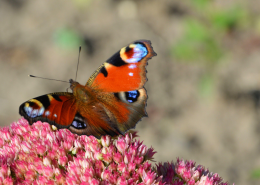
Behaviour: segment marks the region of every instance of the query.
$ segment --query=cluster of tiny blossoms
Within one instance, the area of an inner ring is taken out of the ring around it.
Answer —
[[[62,129],[55,131],[51,129],[50,125],[39,121],[30,126],[26,120],[22,118],[18,122],[11,124],[10,128],[6,127],[0,129],[0,183],[5,185],[14,184],[67,184],[96,185],[117,184],[121,185],[130,184],[138,184],[142,185],[147,184],[161,184],[161,177],[158,178],[156,173],[152,171],[151,165],[148,161],[152,159],[154,152],[152,148],[148,148],[141,142],[135,139],[136,133],[131,133],[113,139],[109,136],[104,136],[99,140],[92,136],[80,136],[73,134],[67,129]]]
[[[156,167],[155,171],[157,171],[157,175],[163,177],[163,183],[171,185],[228,185],[228,183],[226,182],[222,182],[222,178],[216,173],[215,174],[211,173],[201,165],[196,166],[194,161],[186,161],[178,159],[176,163],[170,162],[172,163],[163,163],[165,164],[160,163],[156,165]]]
[[[109,136],[102,136],[100,140],[92,136],[79,136],[72,133],[68,129],[52,130],[48,123],[43,123],[39,121],[30,126],[26,120],[22,118],[19,121],[14,123],[9,127],[0,128],[0,185],[25,184],[41,185],[39,184],[57,185],[61,184],[74,185],[78,184],[83,185],[106,185],[110,184],[127,185],[164,185],[168,184],[177,185],[215,185],[219,184],[224,185],[228,183],[223,183],[217,174],[212,174],[200,166],[195,167],[195,163],[181,160],[178,159],[176,163],[166,163],[163,165],[159,163],[156,168],[152,168],[150,162],[153,158],[154,152],[153,148],[147,148],[141,141],[134,139],[137,133],[129,133],[124,136],[120,136],[113,138]]]

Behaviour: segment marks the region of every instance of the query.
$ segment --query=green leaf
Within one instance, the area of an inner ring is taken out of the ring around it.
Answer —
[[[247,20],[247,15],[246,11],[241,8],[235,7],[236,8],[232,8],[223,10],[219,10],[212,13],[211,18],[212,23],[215,27],[223,29],[231,29],[236,27],[242,24],[243,21]]]
[[[171,51],[173,56],[174,57],[179,61],[188,61],[203,62],[207,65],[211,65],[217,62],[219,59],[223,54],[222,50],[219,46],[217,41],[215,35],[211,33],[211,30],[205,25],[200,22],[195,20],[190,19],[186,21],[184,28],[185,31],[183,37],[178,41],[176,45],[173,46]]]
[[[206,7],[204,6],[206,6],[212,1],[208,0],[191,0],[191,4],[192,2],[198,9],[202,9]]]
[[[200,22],[197,21],[192,19],[187,19],[185,23],[185,35],[187,40],[198,41],[202,41],[206,39],[209,35],[208,28]]]
[[[73,30],[65,28],[63,28],[58,30],[57,30],[55,34],[54,35],[54,40],[57,45],[63,48],[67,48],[68,49],[77,47],[83,44],[83,39]]]
[[[260,178],[260,169],[256,169],[251,172],[251,177],[254,178]]]

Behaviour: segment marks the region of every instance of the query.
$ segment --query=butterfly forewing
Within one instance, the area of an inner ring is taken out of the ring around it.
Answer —
[[[126,46],[116,53],[109,59],[98,68],[93,74],[88,81],[86,85],[91,87],[95,89],[99,89],[108,92],[114,92],[129,91],[136,90],[142,88],[147,80],[146,77],[146,68],[147,62],[151,57],[156,55],[151,45],[151,42],[146,40],[140,40]]]
[[[40,96],[32,99],[20,105],[19,110],[20,115],[24,116],[29,122],[31,124],[39,120],[48,122],[51,124],[55,125],[59,128],[63,128],[67,127],[72,123],[77,111],[76,100],[72,93],[61,92],[59,93],[53,93]]]

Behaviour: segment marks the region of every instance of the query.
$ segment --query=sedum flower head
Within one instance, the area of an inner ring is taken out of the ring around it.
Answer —
[[[157,175],[152,169],[150,161],[155,153],[153,148],[148,148],[141,142],[135,139],[136,133],[129,133],[124,136],[119,136],[115,138],[108,136],[104,136],[99,140],[92,136],[80,136],[73,134],[67,129],[53,130],[48,123],[43,123],[39,121],[30,126],[26,120],[22,118],[19,121],[14,123],[9,127],[0,128],[0,184],[69,184],[78,184],[85,185],[90,184],[94,185],[123,184],[139,184],[158,185],[162,184],[162,178]]]
[[[39,121],[30,126],[26,120],[22,118],[19,121],[14,123],[9,127],[0,128],[0,185],[11,185],[15,184],[19,185],[26,184],[41,185],[39,184],[60,185],[74,185],[78,184],[83,185],[108,185],[112,184],[123,185],[192,185],[226,185],[229,183],[223,183],[221,178],[216,174],[211,173],[202,166],[195,166],[194,161],[186,161],[178,159],[176,163],[160,163],[156,165],[156,168],[152,168],[151,162],[155,153],[153,147],[149,148],[140,141],[135,139],[137,137],[136,132],[130,132],[124,136],[119,136],[112,138],[109,136],[102,136],[100,140],[92,136],[80,136],[73,134],[67,129],[62,129],[58,130],[48,124]]]
[[[156,167],[157,175],[163,177],[163,183],[171,185],[228,185],[227,181],[224,183],[217,173],[214,174],[209,172],[209,171],[202,166],[200,165],[196,166],[194,161],[186,161],[179,159],[178,158],[176,163],[170,162],[172,163],[163,163],[165,164],[160,163],[156,165]]]

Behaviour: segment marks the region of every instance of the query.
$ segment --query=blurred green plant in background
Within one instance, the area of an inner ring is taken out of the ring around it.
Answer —
[[[171,49],[171,53],[175,61],[190,63],[199,63],[204,66],[205,70],[204,74],[201,75],[200,83],[198,85],[198,89],[202,97],[206,97],[211,95],[213,91],[215,85],[214,74],[214,69],[227,54],[229,54],[229,48],[224,44],[225,40],[244,29],[249,21],[249,17],[247,11],[243,7],[239,6],[223,8],[223,6],[217,6],[215,1],[203,0],[199,0],[195,1],[191,1],[194,6],[194,16],[187,16],[184,21],[184,26],[183,24],[184,31],[182,37],[173,45]]]
[[[260,177],[260,169],[256,169],[251,172],[251,177],[255,179],[259,179]]]
[[[83,44],[83,40],[77,32],[71,29],[66,28],[62,28],[58,30],[54,33],[54,42],[60,47],[66,49],[70,49],[78,47]]]
[[[216,39],[209,28],[206,27],[208,26],[197,20],[188,18],[185,22],[184,28],[185,32],[176,45],[173,46],[172,51],[173,56],[177,58],[179,62],[180,61],[200,62],[202,61],[207,63],[211,65],[215,63],[219,60],[219,58],[223,56],[223,50],[218,44]]]

